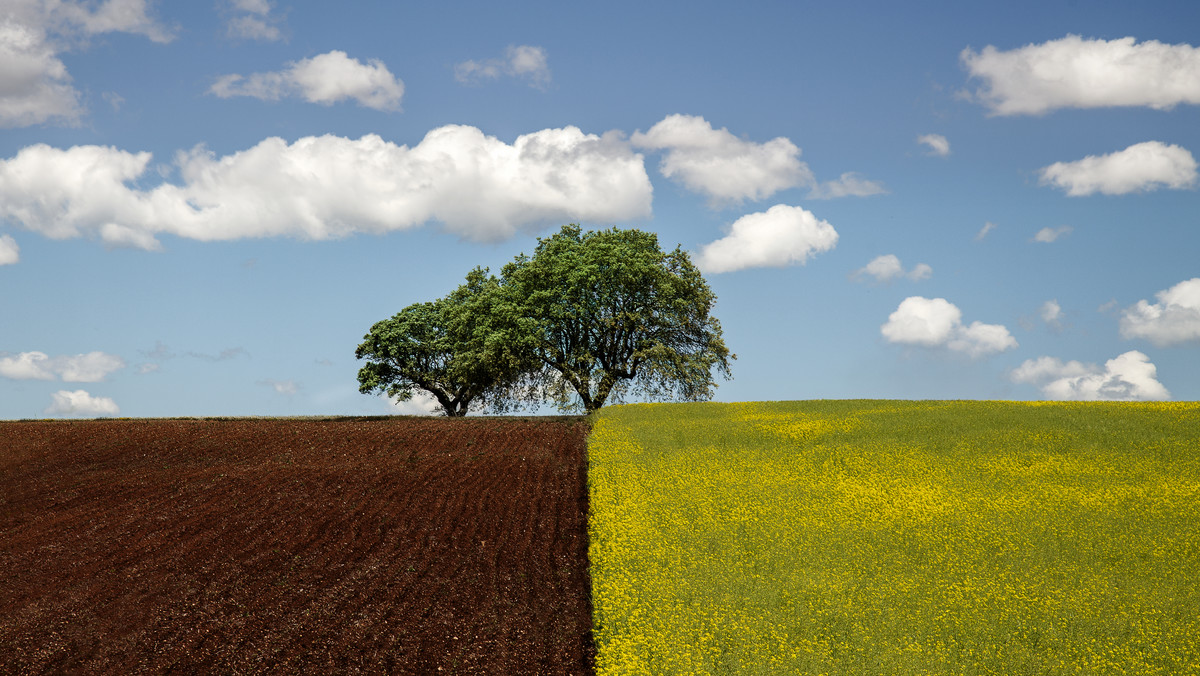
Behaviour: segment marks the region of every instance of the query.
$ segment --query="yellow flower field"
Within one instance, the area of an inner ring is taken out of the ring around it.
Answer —
[[[844,401],[731,404],[646,404],[608,408],[596,416],[589,446],[592,580],[598,672],[604,674],[1200,674],[1200,404]]]

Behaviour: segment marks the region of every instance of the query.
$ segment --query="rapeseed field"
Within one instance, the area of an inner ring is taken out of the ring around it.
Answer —
[[[818,401],[777,403],[627,405],[596,414],[589,443],[590,547],[598,673],[614,674],[1200,674],[1200,403],[1163,403]]]

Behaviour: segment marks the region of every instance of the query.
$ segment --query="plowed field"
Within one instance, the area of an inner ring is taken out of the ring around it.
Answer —
[[[585,424],[581,419],[313,419],[29,421],[0,423],[0,672],[7,673],[494,673],[580,674],[590,672],[593,658],[587,560]]]

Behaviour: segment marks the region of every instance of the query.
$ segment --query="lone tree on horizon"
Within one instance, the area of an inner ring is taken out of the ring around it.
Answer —
[[[729,380],[732,355],[723,342],[720,322],[709,314],[717,299],[685,251],[678,247],[669,253],[662,251],[655,234],[629,228],[584,232],[573,223],[549,238],[540,238],[532,256],[520,255],[505,267],[499,280],[479,267],[470,272],[465,283],[446,298],[408,306],[393,317],[375,324],[356,350],[356,358],[369,360],[357,373],[362,393],[382,392],[403,402],[422,389],[436,398],[447,416],[460,416],[488,405],[496,413],[550,399],[563,411],[578,410],[589,413],[633,393],[651,399],[707,400],[713,395],[713,369]]]
[[[731,354],[723,342],[720,322],[709,314],[717,299],[685,251],[678,247],[668,254],[661,249],[656,235],[632,228],[584,232],[573,223],[551,237],[540,239],[532,257],[522,254],[503,268],[501,285],[504,302],[498,307],[507,315],[501,324],[508,333],[507,342],[528,361],[541,366],[536,378],[560,409],[581,408],[589,414],[611,400],[620,401],[628,394],[639,394],[651,399],[707,400],[714,391],[713,368],[729,380]]]

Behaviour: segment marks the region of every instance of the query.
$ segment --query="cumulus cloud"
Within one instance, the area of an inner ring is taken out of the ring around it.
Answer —
[[[51,357],[43,352],[33,351],[10,356],[6,353],[0,353],[0,376],[14,379],[61,380],[67,382],[99,382],[115,371],[125,367],[125,361],[117,356],[98,351],[70,356]]]
[[[1145,354],[1138,351],[1130,351],[1106,362],[1103,368],[1093,364],[1086,364],[1076,361],[1063,362],[1057,358],[1041,357],[1035,360],[1028,360],[1011,372],[1010,377],[1014,382],[1032,384],[1039,387],[1046,398],[1062,400],[1164,400],[1170,398],[1170,393],[1157,379],[1156,367]]]
[[[851,196],[861,197],[887,193],[887,190],[880,183],[866,179],[855,172],[845,172],[836,180],[822,182],[812,187],[808,195],[809,199],[830,199]]]
[[[818,183],[807,164],[799,160],[801,150],[786,137],[778,137],[762,144],[734,136],[726,128],[716,129],[702,117],[672,113],[645,132],[637,131],[631,137],[632,144],[637,148],[665,151],[659,165],[661,174],[694,192],[708,196],[712,207],[764,199],[782,190],[799,187],[810,189],[808,198],[821,199],[881,194],[887,191],[880,183],[869,180],[854,172],[845,172],[837,179]]]
[[[355,140],[331,135],[301,138],[291,144],[271,137],[249,149],[218,158],[201,146],[175,157],[181,181],[143,189],[137,183],[146,176],[152,157],[149,152],[133,153],[106,146],[77,146],[63,150],[40,144],[27,147],[8,160],[0,159],[0,218],[55,239],[90,236],[111,244],[156,249],[156,236],[164,233],[204,241],[281,236],[320,240],[360,233],[386,233],[440,220],[448,231],[473,240],[496,241],[513,235],[517,228],[571,220],[615,222],[650,216],[652,191],[641,154],[635,154],[618,134],[592,135],[573,127],[548,129],[520,136],[510,145],[469,126],[449,125],[432,130],[412,149],[371,135]]]
[[[663,175],[682,184],[691,191],[708,195],[716,203],[728,202],[739,203],[746,199],[760,200],[787,188],[815,185],[815,179],[807,165],[799,160],[800,149],[785,137],[779,137],[764,143],[757,143],[736,137],[725,128],[715,129],[703,117],[675,114],[666,117],[645,132],[635,132],[630,140],[637,147],[666,151],[659,168]]]
[[[926,134],[918,137],[917,142],[926,146],[928,150],[928,154],[941,157],[947,157],[950,153],[950,145],[946,137],[938,134]]]
[[[455,65],[455,77],[460,83],[471,84],[487,79],[494,79],[504,76],[514,77],[526,80],[533,87],[543,89],[550,83],[551,78],[546,51],[541,47],[528,45],[508,46],[503,57],[481,61],[469,60]]]
[[[230,37],[235,38],[266,41],[275,41],[282,38],[282,33],[279,27],[280,18],[272,15],[272,5],[266,0],[231,0],[230,5],[232,11],[226,23],[227,33]]]
[[[962,323],[962,314],[958,307],[942,298],[931,299],[914,295],[902,301],[895,312],[890,314],[887,322],[881,326],[881,333],[888,342],[935,348],[943,348],[966,354],[972,358],[1000,352],[1017,347],[1017,342],[1003,325],[986,324],[976,321],[967,326]]]
[[[20,24],[9,19],[0,24],[0,127],[22,127],[51,121],[68,124],[77,124],[83,112],[78,93],[71,84],[71,79],[63,62],[57,58],[56,50],[50,46],[44,33],[37,28]]]
[[[732,223],[729,235],[704,246],[697,258],[697,265],[703,272],[720,273],[755,267],[781,267],[793,264],[803,265],[815,254],[830,250],[836,246],[838,235],[833,226],[803,208],[779,204],[765,211],[746,215]]]
[[[1145,106],[1157,109],[1168,109],[1180,103],[1200,104],[1200,49],[1186,44],[1170,45],[1153,40],[1137,43],[1133,37],[1111,40],[1085,39],[1077,35],[1069,35],[1060,39],[1004,51],[989,45],[976,54],[969,46],[959,55],[970,76],[984,81],[984,87],[974,92],[972,97],[990,108],[994,115],[1041,114],[1060,108],[1088,108],[1118,106]]]
[[[7,265],[19,262],[19,247],[14,239],[9,235],[0,235],[0,265]]]
[[[1138,338],[1147,339],[1157,346],[1164,346],[1200,340],[1200,276],[1179,283],[1156,294],[1157,303],[1140,300],[1134,305],[1124,310],[1120,322],[1120,335],[1125,339]]]
[[[903,277],[916,281],[926,279],[932,276],[932,267],[924,263],[917,264],[911,271],[905,271],[899,258],[893,254],[879,256],[869,262],[865,267],[858,270],[851,276],[855,279],[860,279],[868,276],[873,277],[876,282],[889,283]]]
[[[52,394],[52,404],[44,410],[44,414],[62,416],[92,416],[119,415],[119,408],[112,398],[106,397],[94,397],[83,389],[72,391],[61,390]]]
[[[986,237],[996,226],[993,222],[986,222],[982,227],[977,233],[974,239],[977,241],[980,241]]]
[[[167,42],[173,37],[170,30],[148,16],[146,0],[109,0],[100,4],[75,2],[31,0],[9,0],[0,19],[0,127],[22,127],[45,123],[77,125],[85,112],[69,74],[58,54],[68,45],[82,47],[88,36],[112,32],[124,32],[144,35],[157,42]]]
[[[247,96],[267,100],[278,100],[285,97],[298,96],[309,102],[327,105],[349,99],[356,100],[360,105],[382,111],[399,111],[404,89],[402,81],[395,77],[381,61],[372,58],[367,65],[337,49],[327,53],[291,63],[283,71],[256,73],[246,76],[235,74],[221,76],[208,91],[219,97]]]
[[[1089,156],[1073,162],[1057,162],[1040,170],[1040,183],[1064,189],[1068,196],[1084,196],[1099,193],[1111,195],[1153,191],[1163,187],[1174,189],[1186,189],[1194,186],[1197,179],[1197,162],[1189,151],[1177,145],[1168,145],[1155,140],[1132,145],[1124,150],[1101,156]]]
[[[1032,241],[1040,243],[1051,243],[1071,233],[1074,229],[1070,226],[1061,226],[1056,228],[1044,227],[1035,234]]]

